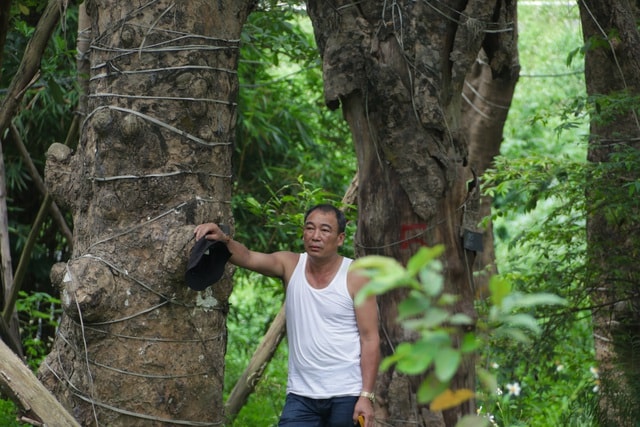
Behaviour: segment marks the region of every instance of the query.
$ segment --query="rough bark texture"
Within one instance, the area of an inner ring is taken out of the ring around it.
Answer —
[[[52,146],[47,154],[46,181],[57,201],[71,208],[74,221],[73,258],[52,268],[51,280],[60,287],[64,312],[54,348],[39,370],[40,378],[82,425],[134,426],[143,425],[221,425],[224,420],[222,400],[227,302],[232,287],[229,275],[203,293],[191,291],[183,281],[195,224],[210,220],[232,224],[230,160],[236,117],[238,47],[241,29],[251,7],[252,1],[137,2],[98,0],[86,2],[91,21],[90,80],[87,108],[76,153],[60,143]]]
[[[442,244],[447,247],[444,259],[447,290],[461,297],[456,310],[474,317],[474,290],[470,278],[474,252],[465,250],[462,237],[467,226],[475,227],[479,220],[478,193],[470,190],[466,184],[474,178],[470,165],[470,155],[461,120],[461,102],[464,83],[482,48],[488,54],[510,51],[488,46],[491,37],[498,33],[515,47],[515,3],[498,1],[398,2],[373,1],[361,2],[340,1],[328,2],[308,0],[307,4],[323,61],[325,101],[330,108],[341,107],[353,133],[359,168],[357,255],[382,254],[406,262],[420,246]],[[411,378],[391,370],[379,375],[377,387],[378,399],[377,420],[392,425],[453,426],[461,415],[474,412],[473,401],[443,413],[433,413],[415,401],[415,392],[422,378]],[[397,304],[405,297],[402,292],[383,295],[379,300],[384,355],[390,354],[397,344],[414,338],[396,322]],[[451,388],[475,388],[474,360],[466,360]],[[513,66],[510,58],[491,57],[493,71],[497,74]]]
[[[639,169],[617,168],[588,182],[587,198],[589,205],[587,228],[589,266],[593,269],[590,286],[595,308],[593,315],[595,350],[601,378],[600,404],[601,426],[633,426],[640,417],[640,364],[637,358],[640,339],[640,272],[638,265],[640,207],[636,193],[630,201],[627,184],[640,180]],[[623,149],[640,150],[640,120],[638,116],[637,98],[640,94],[640,37],[637,26],[640,15],[639,3],[623,0],[587,0],[579,2],[584,39],[588,47],[585,58],[585,73],[588,96],[607,95],[616,96],[622,93],[637,99],[626,107],[618,100],[619,107],[613,111],[606,108],[606,102],[601,104],[600,115],[596,114],[591,124],[588,160],[598,164],[613,164],[612,154]],[[617,204],[625,206],[625,212],[620,216],[610,214]],[[616,189],[622,189],[622,194],[617,194]]]
[[[492,166],[493,159],[500,153],[500,147],[503,140],[503,131],[507,118],[520,70],[517,47],[517,32],[488,35],[484,47],[467,77],[463,90],[462,119],[462,127],[469,145],[469,162],[475,176],[479,178]],[[466,228],[482,234],[483,250],[476,256],[473,269],[477,273],[474,277],[474,288],[477,297],[485,297],[488,293],[488,279],[496,272],[493,230],[490,221],[485,229],[473,229],[473,224],[465,224]],[[477,209],[477,215],[468,215],[473,219],[490,217],[492,200],[489,196],[482,196],[477,205],[471,205],[468,210]],[[517,22],[516,17],[511,15],[516,9],[503,9],[505,22]]]

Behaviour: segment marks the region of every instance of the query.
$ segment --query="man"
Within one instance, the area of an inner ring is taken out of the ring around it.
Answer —
[[[380,361],[377,306],[374,296],[358,307],[354,306],[354,297],[367,282],[367,278],[348,269],[352,260],[337,254],[345,239],[346,218],[340,210],[329,204],[321,204],[311,208],[305,213],[303,237],[305,252],[301,254],[285,251],[270,253],[254,252],[225,234],[216,224],[208,223],[197,226],[194,231],[196,239],[204,238],[226,242],[231,255],[230,262],[239,267],[246,268],[268,276],[282,278],[286,292],[286,315],[289,350],[287,396],[279,424],[284,427],[352,427],[360,416],[364,417],[366,427],[374,427],[374,387]]]

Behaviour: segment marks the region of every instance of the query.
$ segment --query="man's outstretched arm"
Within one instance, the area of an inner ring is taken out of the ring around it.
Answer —
[[[194,230],[196,240],[203,238],[225,242],[231,254],[230,262],[239,267],[248,269],[270,277],[277,277],[287,281],[296,265],[298,257],[295,253],[283,251],[271,253],[264,253],[250,250],[242,243],[235,240],[224,232],[216,223],[205,223],[197,226]]]

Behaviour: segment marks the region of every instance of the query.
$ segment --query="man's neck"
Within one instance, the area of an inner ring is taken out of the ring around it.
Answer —
[[[306,269],[305,273],[307,277],[307,281],[315,288],[322,288],[328,286],[335,276],[342,263],[342,255],[336,254],[328,258],[307,257]]]

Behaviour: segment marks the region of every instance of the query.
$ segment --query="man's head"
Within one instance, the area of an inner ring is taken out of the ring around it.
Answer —
[[[311,213],[317,210],[327,213],[331,212],[335,214],[337,222],[338,228],[338,233],[344,233],[346,229],[346,218],[343,212],[334,206],[330,204],[319,204],[314,206],[307,210],[304,217],[304,222],[306,223],[308,218]]]
[[[305,215],[303,233],[303,239],[306,252],[310,255],[321,258],[335,256],[339,247],[343,244],[345,237],[346,220],[344,214],[339,210],[333,206],[328,204],[320,204],[309,209]]]

